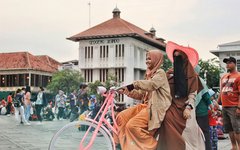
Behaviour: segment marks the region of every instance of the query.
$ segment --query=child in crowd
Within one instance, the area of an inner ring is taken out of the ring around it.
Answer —
[[[208,89],[210,90],[208,91],[211,98],[212,104],[214,107],[214,108],[211,112],[211,110],[208,111],[209,121],[209,125],[210,139],[212,150],[217,150],[218,148],[218,142],[217,125],[218,125],[217,120],[217,116],[221,114],[220,113],[218,110],[219,110],[219,106],[217,102],[215,100],[215,96],[214,98],[215,93],[212,89]]]

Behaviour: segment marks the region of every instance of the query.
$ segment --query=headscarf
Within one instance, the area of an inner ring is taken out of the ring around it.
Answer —
[[[208,92],[210,96],[210,97],[214,96],[215,92],[211,89],[209,89]]]
[[[184,94],[186,98],[188,94],[199,90],[203,88],[201,86],[200,88],[198,82],[195,82],[197,75],[194,70],[193,67],[190,62],[187,56],[182,54],[179,55],[182,57],[183,65],[182,69],[185,75],[185,79],[183,78],[179,78],[178,75],[179,74],[175,72],[175,68],[174,71],[174,83],[175,87],[174,89],[175,93],[180,91],[180,92],[182,91],[181,96],[184,96]],[[179,80],[183,80],[185,81],[187,85],[183,87],[186,89],[181,89],[182,88],[184,88],[180,86],[182,85],[178,85]],[[178,63],[174,62],[174,66]],[[179,98],[183,98],[185,97],[181,97]],[[175,77],[176,75],[177,77]],[[178,90],[180,89],[182,90]],[[179,94],[178,96],[180,96]]]
[[[145,74],[145,79],[147,79],[147,80],[152,78],[155,74],[158,69],[159,69],[163,62],[163,54],[159,51],[161,50],[152,50],[148,51],[146,55],[149,55],[151,59],[151,64],[152,62],[154,67],[150,70],[148,67]],[[148,102],[149,97],[151,97],[151,92],[146,92],[145,96],[143,100],[143,103],[147,104]]]
[[[161,50],[151,50],[149,51],[148,51],[146,55],[149,55],[151,59],[151,63],[152,62],[154,67],[152,68],[154,69],[149,70],[151,69],[147,68],[145,76],[146,79],[149,79],[154,76],[155,72],[159,69],[163,62],[163,54],[159,51]]]
[[[208,88],[205,81],[200,77],[199,78],[203,87],[203,89],[198,93],[196,97],[195,106],[197,106],[200,102],[202,98],[203,95],[207,92],[208,92],[209,89]],[[198,75],[200,72],[201,67],[198,65],[197,65],[194,70],[195,70],[195,71]]]
[[[178,98],[182,98],[187,96],[187,88],[188,86],[186,80],[183,79],[186,79],[186,74],[184,70],[184,60],[182,56],[181,55],[179,56],[174,56],[174,74],[175,90],[175,97]]]

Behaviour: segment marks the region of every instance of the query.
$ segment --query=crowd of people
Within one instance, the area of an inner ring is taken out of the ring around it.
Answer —
[[[87,111],[92,111],[94,115],[98,111],[95,109],[97,105],[96,95],[88,95],[88,88],[87,84],[80,84],[79,91],[75,90],[71,93],[68,96],[64,94],[64,91],[60,90],[56,96],[52,99],[47,99],[47,97],[43,87],[39,87],[39,90],[35,99],[31,98],[32,97],[31,88],[27,86],[21,89],[17,89],[15,93],[10,92],[7,97],[7,101],[5,101],[5,98],[2,98],[0,108],[1,115],[6,115],[8,116],[15,115],[17,125],[23,124],[24,125],[31,125],[31,121],[37,121],[37,124],[41,125],[43,120],[51,121],[55,119],[59,120],[68,119],[71,121],[78,120],[80,115]]]

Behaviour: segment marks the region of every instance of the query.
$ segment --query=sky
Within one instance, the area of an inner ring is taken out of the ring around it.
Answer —
[[[78,51],[79,43],[66,40],[66,38],[81,32],[89,28],[89,1],[91,4],[90,18],[92,27],[96,25],[112,18],[112,10],[117,6],[121,12],[121,18],[138,26],[147,31],[153,26],[157,31],[156,35],[169,41],[173,41],[181,45],[190,46],[194,48],[198,51],[200,57],[204,60],[217,57],[209,52],[211,50],[217,50],[218,45],[221,44],[240,40],[240,0],[42,0],[38,1],[32,0],[0,0],[0,52],[8,52],[27,51],[35,55],[47,55],[61,62],[77,59],[79,55]]]

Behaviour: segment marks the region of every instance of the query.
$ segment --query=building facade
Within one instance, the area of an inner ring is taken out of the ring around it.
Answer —
[[[236,58],[237,62],[237,68],[239,72],[240,70],[240,41],[234,41],[236,42],[232,42],[218,45],[218,50],[211,50],[210,52],[217,56],[219,58],[220,62],[220,66],[225,69],[226,65],[227,64],[223,63],[223,59],[227,57],[231,56],[235,58]],[[226,73],[226,70],[225,71]]]
[[[79,68],[85,78],[86,82],[93,82],[97,80],[104,82],[107,80],[110,75],[116,77],[116,81],[124,85],[132,83],[135,80],[143,79],[145,74],[146,67],[145,63],[146,55],[147,50],[157,49],[165,53],[165,46],[164,39],[155,37],[156,31],[153,27],[150,31],[146,31],[120,18],[120,11],[117,7],[113,11],[113,18],[107,21],[93,27],[87,30],[82,32],[67,39],[77,42],[79,42]]]
[[[59,70],[63,70],[67,69],[71,70],[75,70],[79,71],[79,64],[78,66],[79,60],[72,60],[64,62],[60,63],[63,65],[59,66]]]
[[[40,86],[44,87],[48,86],[47,85],[51,80],[51,78],[52,74],[58,70],[58,66],[61,65],[61,64],[52,58],[48,56],[44,55],[40,56],[35,56],[27,52],[15,52],[13,53],[0,53],[0,91],[15,91],[18,89],[16,88],[21,88],[27,85],[31,86],[31,90],[34,91],[38,91]]]

